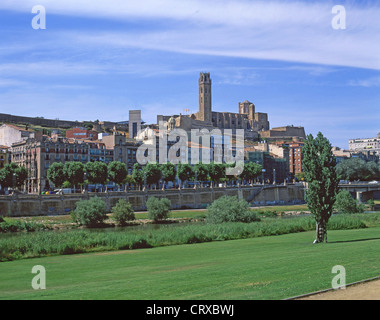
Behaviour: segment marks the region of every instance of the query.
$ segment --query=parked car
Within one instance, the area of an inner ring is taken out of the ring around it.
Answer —
[[[372,181],[368,182],[368,184],[379,184],[379,182],[377,181]]]
[[[58,195],[66,194],[70,194],[75,193],[75,190],[70,188],[65,188],[63,189],[58,189],[54,190],[55,194],[60,194]]]

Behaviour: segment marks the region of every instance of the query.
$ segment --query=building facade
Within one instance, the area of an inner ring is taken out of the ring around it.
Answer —
[[[9,150],[10,148],[6,146],[0,146],[0,170],[4,168],[4,166],[10,162],[10,155]]]
[[[282,141],[294,141],[296,142],[305,140],[306,138],[304,127],[289,126],[286,126],[282,127],[273,128],[270,130],[265,130],[260,132],[260,137],[261,139],[269,142]]]
[[[64,163],[72,161],[78,161],[84,164],[90,161],[91,154],[90,151],[90,145],[87,143],[65,139],[59,139],[55,141],[51,139],[47,139],[39,140],[30,139],[12,145],[12,161],[20,166],[24,166],[29,172],[28,178],[25,187],[25,191],[31,193],[39,193],[44,190],[51,188],[50,184],[47,179],[47,172],[49,168],[53,163],[58,162]]]
[[[189,131],[193,129],[206,129],[211,130],[215,128],[222,129],[230,129],[234,130],[241,129],[245,131],[245,135],[247,138],[258,139],[258,132],[262,130],[269,130],[270,125],[268,119],[268,115],[265,113],[256,113],[254,104],[248,101],[247,100],[238,104],[238,113],[224,112],[216,112],[212,111],[212,81],[209,73],[201,73],[198,83],[199,107],[199,112],[189,115],[157,116],[157,124],[161,121],[166,122],[172,117],[174,118],[176,123],[175,126],[184,130]]]
[[[291,143],[287,146],[289,146],[289,167],[291,175],[294,177],[298,174],[302,173],[303,172],[303,168],[302,164],[303,158],[302,149],[305,143],[301,142],[297,142],[295,143]]]
[[[98,132],[91,130],[86,129],[88,128],[80,127],[76,127],[74,128],[66,131],[66,138],[69,139],[81,139],[94,141],[98,140]]]
[[[141,122],[142,124],[141,115],[141,110],[130,110],[129,113],[129,138],[134,139],[141,130]]]
[[[13,143],[19,142],[25,140],[29,138],[33,138],[35,137],[35,133],[31,130],[10,124],[4,124],[0,126],[0,145],[5,145],[3,146],[11,147]]]
[[[289,169],[288,162],[285,158],[281,158],[267,152],[259,151],[248,151],[245,158],[247,162],[254,162],[262,165],[263,169],[263,173],[259,180],[266,183],[284,183],[284,181],[289,180]]]
[[[358,152],[359,151],[372,151],[376,152],[380,154],[380,133],[378,133],[377,137],[373,138],[357,139],[353,139],[349,140],[349,150]]]
[[[113,161],[118,161],[127,164],[128,173],[130,174],[132,173],[134,164],[137,163],[137,150],[141,144],[134,139],[127,138],[125,135],[116,134],[103,137],[102,141],[108,150],[113,150]]]

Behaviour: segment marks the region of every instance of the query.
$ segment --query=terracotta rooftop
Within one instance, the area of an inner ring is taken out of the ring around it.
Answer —
[[[9,124],[3,124],[9,127],[20,131],[29,132],[34,132],[34,130],[28,129],[23,128],[15,125]]]

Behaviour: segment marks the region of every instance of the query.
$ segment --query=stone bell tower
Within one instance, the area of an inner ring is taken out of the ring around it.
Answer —
[[[212,122],[212,100],[211,89],[212,81],[211,83],[210,73],[202,73],[200,74],[199,85],[199,107],[198,120],[204,121],[210,123]]]

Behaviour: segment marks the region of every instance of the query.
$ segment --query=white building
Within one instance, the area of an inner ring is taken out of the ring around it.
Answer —
[[[10,147],[11,147],[13,143],[20,142],[29,138],[34,138],[34,132],[31,130],[24,129],[17,126],[12,125],[8,124],[3,124],[0,128],[0,145],[4,145]]]
[[[352,151],[376,151],[380,154],[380,132],[375,138],[355,139],[353,139],[349,140],[349,150]]]

